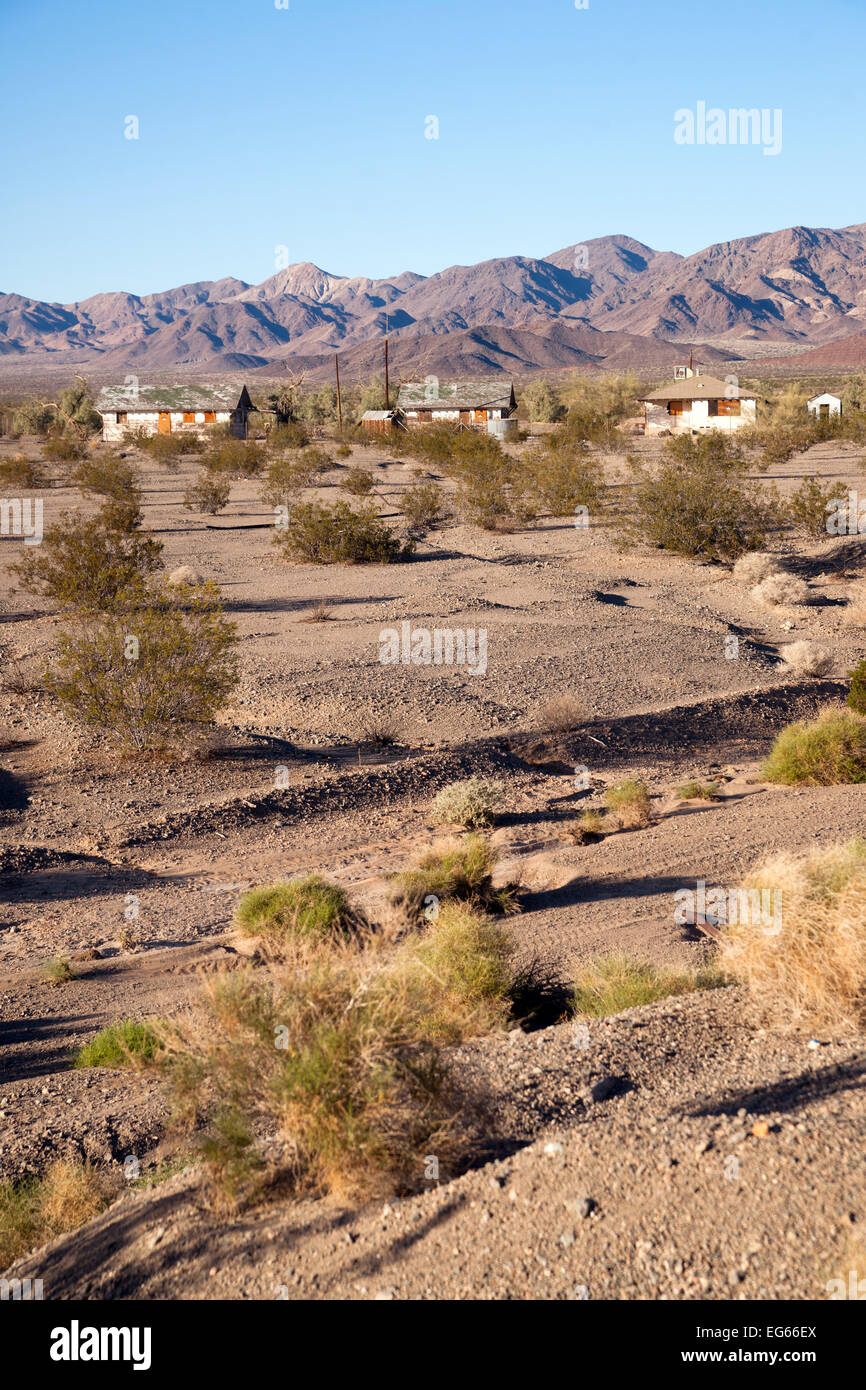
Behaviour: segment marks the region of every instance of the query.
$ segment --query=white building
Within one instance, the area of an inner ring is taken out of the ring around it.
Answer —
[[[430,375],[424,382],[405,382],[399,390],[398,409],[402,413],[409,428],[416,428],[442,421],[495,434],[502,439],[516,436],[517,424],[516,416],[517,404],[512,380],[508,378],[467,379],[447,382]]]
[[[733,431],[756,422],[757,401],[754,396],[740,391],[737,386],[705,374],[692,372],[689,367],[674,368],[676,379],[641,398],[644,408],[644,433],[648,435],[714,430]]]
[[[201,433],[207,426],[225,424],[237,438],[246,438],[249,413],[255,409],[245,385],[147,386],[134,384],[106,387],[100,393],[95,406],[103,421],[102,438],[109,443],[122,441],[127,430],[143,429],[147,434],[168,433]]]
[[[807,408],[810,414],[820,418],[828,418],[832,416],[840,416],[842,412],[842,403],[840,398],[830,393],[824,393],[814,397],[807,402]]]

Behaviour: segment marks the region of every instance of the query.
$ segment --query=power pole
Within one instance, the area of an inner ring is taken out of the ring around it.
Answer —
[[[342,435],[343,429],[340,382],[338,354],[335,353],[336,384],[338,416],[338,425],[340,434]]]
[[[386,410],[390,410],[389,389],[389,344],[387,336],[385,342],[385,396]]]

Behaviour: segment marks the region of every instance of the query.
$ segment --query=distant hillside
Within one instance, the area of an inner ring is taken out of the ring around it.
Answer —
[[[541,259],[515,256],[448,268],[428,278],[408,271],[386,279],[333,275],[308,262],[289,266],[255,287],[235,278],[198,282],[144,297],[121,292],[99,294],[73,305],[47,304],[12,293],[0,294],[0,358],[5,369],[53,365],[112,374],[124,370],[249,370],[287,362],[309,366],[338,350],[354,371],[379,358],[378,344],[387,332],[398,356],[414,364],[428,358],[442,372],[484,369],[554,370],[576,366],[668,366],[673,342],[680,357],[689,346],[712,338],[719,353],[701,348],[704,362],[725,360],[724,342],[729,338],[733,357],[752,341],[764,354],[771,343],[818,346],[843,337],[853,344],[866,317],[866,223],[838,230],[798,227],[717,244],[689,257],[655,250],[627,236],[609,236],[575,244]]]

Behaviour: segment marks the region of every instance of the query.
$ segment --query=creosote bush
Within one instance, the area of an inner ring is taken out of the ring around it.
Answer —
[[[434,527],[441,518],[443,511],[443,496],[441,488],[433,481],[419,479],[404,491],[399,504],[412,533],[424,532]]]
[[[231,478],[230,474],[214,473],[202,468],[195,482],[188,487],[184,494],[183,503],[186,510],[195,511],[207,515],[216,515],[228,505],[231,493]]]
[[[10,485],[27,489],[41,489],[49,486],[49,481],[45,471],[39,463],[30,459],[23,455],[19,455],[8,459],[0,460],[0,486]]]
[[[779,733],[760,772],[767,781],[787,785],[832,785],[866,782],[866,717],[842,706],[830,706],[814,719],[794,722]]]
[[[435,823],[459,825],[467,829],[480,829],[494,824],[504,799],[504,786],[500,781],[479,776],[475,776],[447,785],[438,792],[432,804],[431,813]]]
[[[720,793],[720,786],[717,782],[702,783],[696,780],[692,780],[680,785],[675,789],[677,797],[681,800],[704,800],[708,801],[717,799]]]
[[[721,987],[727,983],[726,975],[715,965],[710,962],[694,970],[679,971],[657,966],[651,962],[632,958],[624,953],[616,953],[596,960],[580,970],[576,979],[573,998],[573,1008],[576,1015],[589,1018],[601,1018],[617,1014],[627,1009],[695,991]]]
[[[298,562],[359,564],[368,563],[392,563],[408,558],[412,550],[411,540],[403,545],[382,520],[372,502],[353,510],[347,503],[338,502],[329,506],[316,503],[300,504],[290,508],[285,525],[276,528],[274,541],[287,558]]]
[[[847,703],[850,708],[860,715],[866,715],[866,659],[859,662],[848,674],[850,685],[847,697]]]
[[[727,925],[721,964],[737,980],[743,982],[765,1009],[789,1023],[834,1029],[840,1027],[862,1029],[866,1024],[866,840],[856,839],[800,856],[781,854],[758,865],[744,881],[747,893],[764,898],[777,893],[781,904],[781,931],[768,933],[760,913],[738,913],[738,922]]]
[[[142,583],[161,566],[161,543],[137,530],[120,530],[100,513],[93,519],[76,512],[66,512],[57,522],[46,528],[42,544],[32,549],[19,563],[10,567],[25,591],[47,598],[61,607],[86,613],[112,612],[127,606],[127,590]]]
[[[788,515],[793,526],[804,531],[809,536],[816,539],[826,538],[827,534],[828,506],[839,497],[839,488],[837,484],[832,484],[822,488],[814,476],[805,478],[788,503]]]
[[[343,889],[318,875],[312,874],[297,879],[253,889],[241,898],[235,918],[236,924],[245,935],[264,937],[278,946],[297,938],[320,940],[338,937],[349,938],[366,929],[366,920],[360,910],[352,905]]]
[[[576,729],[584,721],[585,713],[578,699],[569,693],[563,693],[547,700],[540,708],[538,716],[539,727],[544,730],[567,732]]]
[[[368,469],[361,467],[348,468],[340,480],[340,486],[346,491],[355,496],[366,496],[373,490],[374,480]]]
[[[91,618],[75,631],[59,634],[57,664],[46,674],[46,687],[57,697],[65,713],[78,722],[97,728],[128,753],[163,753],[191,747],[211,725],[217,711],[237,683],[238,670],[236,625],[225,617],[215,584],[194,587],[164,585],[128,591],[126,611]]]
[[[636,478],[634,531],[662,548],[690,557],[701,556],[716,562],[733,561],[745,552],[760,549],[772,524],[769,509],[753,485],[744,479],[739,464],[731,458],[705,456],[708,445],[704,436],[695,441],[686,436],[696,452],[692,458],[667,455],[654,472],[633,463]]]

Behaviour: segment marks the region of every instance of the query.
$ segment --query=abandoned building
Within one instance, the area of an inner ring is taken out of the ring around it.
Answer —
[[[839,397],[829,392],[825,392],[810,399],[807,403],[809,413],[819,418],[828,418],[832,416],[842,416],[842,402]]]
[[[644,433],[648,435],[716,430],[734,431],[756,421],[756,404],[754,395],[741,392],[737,385],[694,371],[689,367],[676,367],[674,371],[674,380],[643,397],[644,415]]]
[[[125,384],[103,388],[96,402],[96,408],[103,421],[102,438],[109,443],[122,440],[126,431],[141,429],[148,434],[184,432],[200,433],[208,426],[226,424],[235,437],[247,438],[249,415],[255,408],[245,385],[151,386]]]
[[[515,438],[517,430],[517,404],[512,380],[505,378],[468,379],[446,382],[432,376],[421,382],[404,383],[399,390],[398,406],[409,428],[445,421],[492,434],[502,439]]]
[[[367,410],[361,418],[360,424],[362,429],[371,434],[377,433],[386,434],[395,429],[405,428],[405,421],[402,411],[398,410]]]

